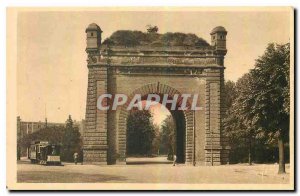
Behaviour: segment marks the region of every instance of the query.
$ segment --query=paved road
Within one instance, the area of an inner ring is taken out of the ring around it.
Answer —
[[[31,164],[26,161],[21,161],[18,163],[17,182],[42,182],[47,183],[51,182],[62,183],[87,183],[96,182],[109,183],[113,182],[136,183],[219,183],[252,183],[256,184],[266,183],[270,184],[279,183],[289,183],[289,174],[280,175],[277,174],[278,165],[271,164],[271,165],[262,164],[250,166],[240,164],[236,165],[208,166],[192,166],[178,165],[174,167],[162,158],[156,158],[163,162],[152,164],[117,165],[102,166],[96,165],[76,165],[68,163],[64,164],[64,166],[46,166]],[[132,158],[131,162],[155,162],[155,158],[142,159]],[[289,173],[289,166],[287,166],[287,172]]]

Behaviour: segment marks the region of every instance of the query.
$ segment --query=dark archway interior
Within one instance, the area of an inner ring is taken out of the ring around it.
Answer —
[[[174,111],[170,111],[174,119],[174,120],[176,127],[176,151],[175,153],[177,157],[177,162],[180,163],[185,163],[185,149],[186,133],[185,128],[186,130],[185,118],[183,112],[184,111],[176,110]]]
[[[175,134],[176,136],[175,153],[177,157],[177,163],[185,163],[185,159],[186,137],[186,122],[184,113],[182,110],[178,110],[180,103],[178,103],[175,110],[171,110],[171,104],[167,104],[166,107],[168,109],[172,116],[176,126]],[[147,96],[146,94],[143,98],[142,96],[142,101],[143,101],[147,100]],[[163,95],[160,95],[162,101],[162,99]],[[161,104],[162,102],[160,101],[159,103]],[[171,99],[171,97],[168,98]]]

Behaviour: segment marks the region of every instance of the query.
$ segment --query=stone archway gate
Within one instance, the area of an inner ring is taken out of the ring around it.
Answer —
[[[97,109],[97,98],[103,93],[115,94],[119,93],[129,95],[136,93],[144,95],[152,93],[173,95],[175,93],[184,94],[182,93],[199,94],[197,105],[203,108],[202,110],[184,112],[185,120],[185,161],[186,164],[208,165],[218,165],[227,163],[229,150],[226,139],[223,134],[222,129],[222,120],[224,109],[222,100],[224,85],[224,57],[226,53],[226,30],[222,27],[217,27],[211,32],[212,40],[211,46],[199,48],[175,47],[170,48],[141,46],[128,48],[117,46],[110,47],[101,45],[101,30],[99,26],[93,23],[86,28],[87,40],[87,46],[86,51],[88,55],[88,83],[86,113],[86,122],[84,134],[83,158],[85,164],[126,164],[126,119],[128,112],[122,107],[115,110],[101,111]]]

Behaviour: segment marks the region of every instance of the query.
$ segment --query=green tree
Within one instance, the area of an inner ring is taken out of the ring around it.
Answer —
[[[82,143],[80,135],[79,128],[74,126],[73,120],[72,119],[70,114],[66,122],[66,125],[64,133],[62,140],[62,152],[61,156],[63,161],[73,161],[73,155],[75,152],[80,153],[81,151]]]
[[[289,142],[289,109],[290,102],[289,97],[290,83],[289,85],[290,49],[289,44],[280,45],[276,44],[269,44],[264,54],[256,60],[255,68],[236,82],[236,91],[237,95],[230,105],[230,101],[227,102],[229,106],[224,123],[224,128],[227,135],[233,140],[231,141],[234,147],[240,138],[248,138],[249,156],[249,163],[251,163],[251,152],[253,140],[262,145],[267,145],[271,146],[277,139],[279,155],[279,169],[278,173],[285,173],[284,144]]]
[[[176,152],[175,153],[176,149],[175,143],[176,143],[175,129],[176,129],[173,119],[172,115],[169,115],[163,122],[163,123],[161,127],[161,139],[162,151],[166,151],[168,155],[168,159],[173,159],[173,156]]]
[[[229,80],[225,82],[225,86],[224,97],[225,107],[228,109],[232,106],[233,102],[236,98],[237,97],[236,86],[235,82]]]
[[[152,117],[151,113],[147,110],[132,110],[127,120],[127,154],[130,155],[150,155],[151,153],[152,147],[152,143],[155,136],[155,129],[152,121]]]
[[[279,169],[278,173],[285,173],[284,144],[289,141],[289,125],[290,111],[289,104],[290,106],[289,93],[290,87],[289,80],[290,58],[290,44],[285,44],[281,45],[272,43],[274,44],[269,44],[264,54],[256,60],[255,68],[251,72],[251,73],[255,79],[254,84],[253,97],[255,101],[251,110],[255,115],[256,123],[259,129],[263,131],[271,139],[275,139],[278,141],[279,159]]]
[[[160,147],[161,139],[160,134],[161,136],[160,131],[160,127],[158,125],[154,124],[154,131],[155,135],[153,140],[152,143],[152,154],[156,154],[159,155],[160,153]]]
[[[19,146],[24,149],[30,147],[31,142],[36,141],[49,141],[50,143],[57,144],[62,144],[63,134],[64,136],[64,129],[66,129],[62,126],[58,126],[56,127],[46,127],[39,130],[31,134],[26,135],[21,139],[20,140]]]
[[[227,82],[225,85],[225,103],[228,108],[224,122],[224,127],[225,133],[229,139],[232,149],[232,154],[237,156],[240,154],[234,151],[240,151],[242,155],[246,153],[242,149],[246,148],[248,152],[248,162],[250,166],[252,163],[252,156],[253,140],[256,136],[256,127],[254,119],[254,115],[251,111],[251,108],[254,103],[253,92],[253,80],[252,75],[248,73],[238,80],[235,85],[231,82]],[[243,156],[238,158],[243,160]]]

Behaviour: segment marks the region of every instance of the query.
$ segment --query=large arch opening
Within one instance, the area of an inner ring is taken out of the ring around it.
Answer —
[[[173,111],[163,105],[159,102],[153,102],[149,110],[145,110],[145,105],[149,102],[144,100],[140,102],[143,106],[143,110],[138,110],[134,109],[130,111],[127,121],[126,132],[126,164],[171,164],[175,154],[177,158],[176,163],[185,163],[185,144],[186,132],[185,119],[183,111]]]
[[[193,157],[194,149],[194,144],[192,140],[193,136],[193,113],[189,110],[178,110],[181,103],[178,102],[175,110],[171,110],[171,104],[167,104],[166,107],[170,113],[174,122],[176,131],[174,154],[177,156],[177,163],[192,163],[194,159]],[[119,113],[118,124],[117,139],[118,137],[117,146],[117,162],[126,163],[127,153],[127,120],[131,112],[126,110],[129,103],[126,103],[121,109]],[[146,85],[136,90],[128,97],[130,101],[135,94],[142,94],[142,100],[146,100],[148,94],[156,94],[162,96],[167,94],[171,100],[175,94],[181,94],[180,92],[173,88],[163,84],[157,83]],[[188,104],[191,102],[188,100]]]

